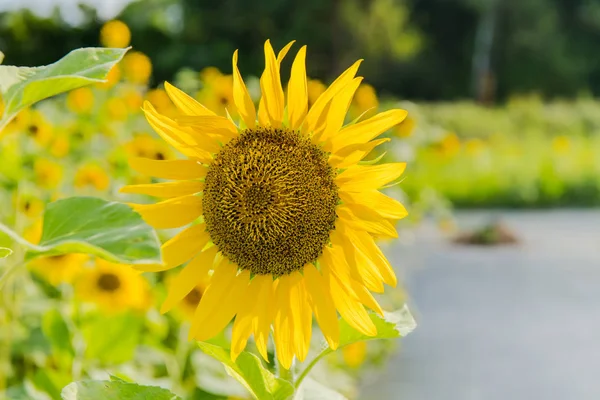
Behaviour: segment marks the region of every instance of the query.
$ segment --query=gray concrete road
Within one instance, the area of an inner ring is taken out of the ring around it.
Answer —
[[[487,220],[492,215],[498,215],[522,238],[523,243],[517,246],[487,248],[450,245],[433,226],[426,224],[415,233],[414,243],[387,249],[411,295],[411,305],[420,326],[403,341],[401,351],[395,355],[387,370],[365,383],[360,399],[453,400],[600,400],[600,211],[547,211],[542,212],[479,212],[458,214],[459,224],[463,227],[476,225]]]

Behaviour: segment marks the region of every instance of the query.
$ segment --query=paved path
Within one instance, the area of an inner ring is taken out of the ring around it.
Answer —
[[[486,248],[453,246],[444,241],[433,227],[425,225],[415,234],[414,245],[391,248],[387,253],[396,264],[412,297],[411,303],[419,324],[418,328],[402,342],[402,349],[394,358],[386,371],[364,385],[360,399],[453,400],[600,400],[600,211],[543,212],[515,212],[501,213],[504,221],[523,239],[523,244],[513,247]],[[459,215],[460,226],[469,226],[486,220],[491,213],[478,212]]]

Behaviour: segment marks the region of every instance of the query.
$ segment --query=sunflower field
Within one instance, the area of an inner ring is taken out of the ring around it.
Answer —
[[[172,82],[151,89],[152,61],[144,54],[129,47],[129,28],[120,21],[109,21],[101,30],[100,41],[107,48],[77,49],[54,64],[38,68],[1,67],[0,82],[3,97],[0,142],[1,221],[0,240],[0,397],[11,399],[222,399],[355,398],[364,373],[382,368],[397,345],[386,339],[404,336],[414,329],[415,321],[404,304],[407,297],[375,240],[397,237],[395,222],[407,215],[404,194],[395,183],[381,193],[375,189],[396,182],[404,170],[403,162],[375,165],[386,153],[367,156],[376,145],[388,146],[393,133],[388,129],[405,119],[406,111],[380,106],[374,89],[355,77],[359,61],[330,86],[307,78],[303,65],[307,47],[301,48],[292,67],[284,126],[277,93],[283,94],[278,64],[293,43],[275,55],[268,40],[265,46],[266,70],[262,77],[242,77],[233,60],[233,75],[210,67],[200,71],[182,71]],[[341,141],[334,130],[319,130],[319,110],[340,128],[345,124],[349,137]],[[298,133],[303,120],[318,132],[328,154]],[[277,199],[257,186],[258,175],[277,191]],[[261,219],[275,200],[282,212]],[[254,173],[246,187],[231,180]],[[243,212],[243,225],[232,223]],[[236,140],[238,125],[246,131]],[[355,269],[359,261],[367,267]]]

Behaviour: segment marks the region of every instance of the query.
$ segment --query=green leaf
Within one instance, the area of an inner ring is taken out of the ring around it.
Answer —
[[[128,206],[124,204],[91,197],[72,197],[49,204],[44,215],[42,237],[39,245],[29,245],[32,250],[28,254],[28,259],[43,255],[57,255],[69,253],[83,253],[95,255],[113,262],[131,264],[161,263],[160,250],[160,243],[154,230],[142,220],[141,216]]]
[[[50,309],[43,317],[42,322],[42,332],[49,341],[54,354],[59,360],[65,360],[65,365],[70,365],[75,353],[71,340],[71,336],[67,324],[58,310],[54,309]]]
[[[373,336],[367,336],[351,327],[345,320],[339,319],[340,331],[340,340],[338,349],[357,342],[370,340],[399,338],[405,336],[411,332],[416,328],[416,323],[407,306],[405,304],[402,308],[394,312],[384,312],[383,318],[376,314],[372,313],[368,314],[377,328],[377,335]],[[313,359],[310,362],[300,375],[296,382],[297,388],[308,375],[310,371],[317,363],[321,359],[334,351],[331,348],[327,347]]]
[[[294,389],[290,382],[276,377],[262,365],[261,360],[254,354],[247,352],[242,352],[235,362],[232,361],[229,350],[222,347],[205,342],[198,342],[199,347],[207,354],[221,362],[227,370],[228,374],[240,382],[251,393],[254,398],[262,400],[264,399],[283,400],[287,399],[294,394]]]
[[[86,343],[86,358],[99,360],[104,363],[115,364],[122,363],[130,360],[134,357],[134,352],[139,342],[142,325],[142,320],[138,317],[129,313],[114,315],[98,315],[93,319],[85,324],[82,329],[84,338]]]
[[[0,259],[5,258],[11,255],[12,254],[12,250],[8,248],[2,247],[0,247]]]
[[[296,395],[294,396],[294,400],[347,400],[347,398],[341,394],[331,389],[311,378],[306,378],[302,384],[299,388]]]
[[[32,381],[37,388],[49,394],[52,399],[58,399],[61,392],[61,388],[65,386],[72,378],[63,372],[50,369],[38,369],[33,376]]]
[[[78,381],[68,385],[61,391],[61,398],[64,400],[144,400],[148,399],[157,400],[181,400],[181,398],[168,390],[159,387],[151,386],[144,386],[136,384],[119,381]]]
[[[21,110],[43,99],[96,82],[104,82],[111,68],[124,56],[128,49],[96,48],[81,48],[73,51],[55,63],[46,66],[32,67],[0,66],[0,90],[5,106],[4,114],[0,122],[0,131]]]

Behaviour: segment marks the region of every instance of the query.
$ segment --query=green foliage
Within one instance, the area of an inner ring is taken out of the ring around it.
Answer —
[[[202,351],[221,362],[227,370],[228,374],[241,383],[252,395],[256,399],[286,400],[294,393],[294,389],[291,383],[285,380],[278,378],[263,366],[259,358],[253,354],[248,352],[242,352],[234,363],[231,359],[229,350],[219,346],[204,342],[198,343]]]
[[[103,82],[111,69],[123,56],[128,49],[88,48],[74,50],[55,63],[39,67],[0,66],[0,90],[5,106],[4,113],[0,122],[0,131],[21,110],[46,98],[96,82]]]
[[[62,390],[61,397],[64,400],[145,400],[149,399],[156,400],[181,400],[180,397],[163,388],[151,386],[145,386],[119,381],[80,381],[69,384]]]
[[[0,259],[5,258],[11,255],[12,254],[12,250],[8,248],[2,247],[0,247]]]
[[[95,359],[102,363],[112,363],[117,364],[131,360],[134,354],[135,349],[139,342],[142,325],[142,321],[140,317],[132,313],[124,313],[116,315],[97,315],[83,326],[83,335],[87,344],[86,351],[86,356],[90,359]]]
[[[127,205],[91,197],[72,197],[49,204],[44,215],[43,229],[40,244],[33,247],[30,257],[71,253],[83,253],[96,255],[112,262],[134,264],[160,263],[160,244],[154,230],[142,220],[140,216]]]
[[[306,378],[298,389],[298,390],[293,400],[347,400],[347,398],[341,394],[333,390],[311,378]]]
[[[75,351],[72,344],[71,334],[67,325],[63,317],[59,311],[55,309],[51,309],[43,316],[42,323],[42,331],[43,333],[50,343],[55,358],[63,365],[70,365],[71,360],[75,355]]]

